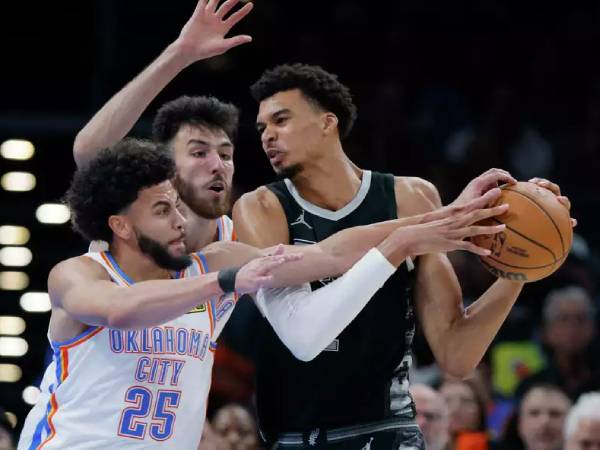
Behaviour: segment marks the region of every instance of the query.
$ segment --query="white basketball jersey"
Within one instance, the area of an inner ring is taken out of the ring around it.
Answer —
[[[219,231],[218,238],[219,241],[235,241],[237,240],[232,220],[228,216],[224,215],[217,219],[218,233]]]
[[[185,315],[159,326],[127,331],[92,326],[80,335],[65,342],[50,342],[54,353],[53,361],[47,369],[40,388],[42,392],[38,402],[28,415],[17,449],[68,449],[72,450],[105,449],[196,449],[199,442],[206,412],[216,340],[237,299],[229,295],[197,307]],[[130,285],[131,281],[108,252],[86,253],[104,267],[116,283],[122,286]],[[174,274],[177,278],[195,276],[208,270],[204,256],[199,253],[192,255],[193,263],[184,271]],[[223,220],[219,229],[231,239],[232,230],[231,223]]]

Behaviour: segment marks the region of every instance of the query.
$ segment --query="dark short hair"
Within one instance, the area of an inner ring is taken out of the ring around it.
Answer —
[[[175,166],[170,153],[164,150],[161,145],[149,141],[131,138],[126,138],[109,148],[103,150],[87,165],[77,170],[64,199],[71,211],[73,228],[87,239],[111,241],[113,234],[108,224],[110,215],[119,214],[136,200],[140,190],[156,185],[172,178],[175,172]]]
[[[542,390],[549,392],[556,392],[561,394],[568,399],[571,400],[569,395],[564,388],[556,384],[549,381],[540,380],[538,381],[533,381],[529,383],[524,383],[523,387],[514,394],[519,403],[519,408],[522,403],[524,399],[528,394],[537,389]]]
[[[336,75],[329,73],[319,66],[315,66],[297,63],[289,65],[280,65],[264,72],[261,76],[250,88],[253,97],[258,103],[279,92],[296,89],[300,90],[306,98],[310,100],[322,109],[333,113],[337,116],[340,135],[343,139],[350,133],[357,116],[357,110],[348,87],[341,83]]]
[[[153,121],[152,130],[153,140],[165,144],[172,140],[180,128],[185,125],[200,126],[215,130],[223,130],[233,143],[237,135],[239,119],[239,110],[235,105],[223,102],[212,96],[183,96],[166,103],[159,109]]]

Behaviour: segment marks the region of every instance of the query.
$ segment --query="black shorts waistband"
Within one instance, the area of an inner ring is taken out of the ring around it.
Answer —
[[[326,429],[317,427],[303,432],[299,432],[281,433],[275,436],[265,436],[262,432],[260,433],[263,441],[270,444],[277,443],[281,445],[294,445],[296,446],[305,444],[307,440],[315,442],[318,441],[331,443],[363,435],[378,432],[397,430],[404,430],[413,428],[418,431],[418,427],[414,419],[410,418],[398,418],[394,417],[380,421],[359,424],[352,426],[338,428]]]

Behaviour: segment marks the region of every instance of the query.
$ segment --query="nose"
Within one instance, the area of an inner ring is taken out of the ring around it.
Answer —
[[[179,209],[175,208],[174,227],[179,231],[184,231],[185,224],[187,219],[185,217]]]
[[[207,159],[207,164],[209,169],[212,174],[224,172],[224,168],[225,169],[223,160],[219,154],[219,153],[215,151],[211,151]]]
[[[275,141],[277,136],[273,128],[267,125],[264,129],[261,135],[261,139],[263,147],[263,149],[267,147],[269,143],[271,143]]]

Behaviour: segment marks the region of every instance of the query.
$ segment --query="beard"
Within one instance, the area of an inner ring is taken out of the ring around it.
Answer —
[[[199,216],[208,219],[216,219],[228,213],[231,205],[231,189],[225,186],[224,193],[223,198],[203,199],[198,197],[193,186],[176,175],[174,182],[176,188],[182,201],[187,205],[189,209]],[[224,181],[222,177],[218,177],[210,181],[213,182],[217,180]]]
[[[301,172],[302,172],[303,168],[301,164],[295,164],[290,166],[277,169],[274,168],[276,175],[277,179],[282,180],[286,178],[292,179],[296,176]]]
[[[140,232],[136,230],[138,245],[141,251],[145,254],[151,257],[154,262],[160,267],[172,271],[179,271],[184,269],[190,265],[192,261],[191,257],[189,255],[173,256],[168,252],[168,248],[157,241],[150,238],[144,235]]]

